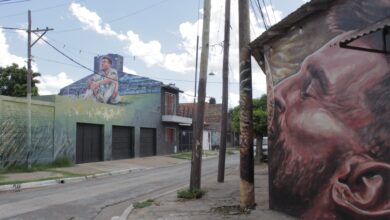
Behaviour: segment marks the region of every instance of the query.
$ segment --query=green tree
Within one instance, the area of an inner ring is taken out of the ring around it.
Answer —
[[[254,137],[256,140],[256,158],[257,160],[261,160],[261,149],[263,137],[267,135],[267,97],[268,96],[264,95],[259,98],[253,99],[253,131]],[[239,132],[240,128],[240,106],[237,106],[231,110],[230,111],[230,115],[231,119],[232,127],[235,132]]]
[[[20,67],[16,64],[12,64],[11,66],[4,67],[0,67],[0,95],[12,96],[19,97],[25,97],[27,94],[27,69],[24,67]],[[41,74],[37,72],[32,72],[32,95],[35,96],[39,95],[38,92],[38,88],[35,86],[40,82],[36,78],[40,76]]]

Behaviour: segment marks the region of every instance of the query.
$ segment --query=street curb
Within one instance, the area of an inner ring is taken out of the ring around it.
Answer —
[[[49,180],[39,181],[35,181],[17,184],[0,185],[0,192],[15,191],[19,191],[25,189],[39,188],[42,187],[63,184],[68,183],[72,183],[84,181],[101,178],[118,175],[121,175],[144,170],[148,170],[158,168],[156,167],[147,167],[143,168],[135,168],[131,169],[117,170],[109,172],[95,174],[77,177],[61,178]],[[213,155],[213,156],[206,157],[202,157],[202,159],[210,159],[218,157]],[[192,160],[182,160],[184,161],[179,163],[179,164],[186,163],[190,162]],[[175,164],[171,165],[165,166],[167,167],[174,166]]]
[[[95,179],[102,178],[110,176],[127,174],[133,172],[149,169],[150,168],[135,168],[131,169],[119,170],[103,173],[101,173],[83,176],[77,177],[61,178],[50,180],[39,181],[16,184],[0,185],[0,192],[13,191],[19,191],[23,189],[39,188],[40,187],[55,185],[69,183],[73,183],[78,182]]]

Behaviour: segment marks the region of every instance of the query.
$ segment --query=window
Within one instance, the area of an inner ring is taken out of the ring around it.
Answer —
[[[175,115],[176,113],[176,95],[172,93],[166,92],[165,93],[165,115]]]
[[[165,128],[165,141],[169,143],[171,143],[175,142],[175,128]]]

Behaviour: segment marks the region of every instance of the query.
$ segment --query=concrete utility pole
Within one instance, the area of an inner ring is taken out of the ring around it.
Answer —
[[[228,85],[229,63],[229,57],[230,35],[230,0],[225,0],[225,16],[224,39],[224,43],[223,66],[223,87],[222,108],[221,129],[220,146],[219,153],[218,176],[218,182],[224,182],[225,160],[226,151],[227,125],[228,117],[227,119],[228,97]]]
[[[28,26],[26,31],[27,33],[27,163],[29,170],[31,167],[31,160],[32,150],[31,129],[31,107],[32,85],[32,66],[31,64],[32,60],[31,49],[47,32],[48,31],[55,30],[50,28],[40,29],[32,30],[31,27],[32,25],[31,12],[32,11],[28,10]],[[31,42],[31,33],[35,33],[38,37],[32,44]],[[38,32],[44,32],[40,35],[37,35]]]
[[[253,208],[255,204],[254,195],[254,166],[253,143],[252,105],[252,78],[250,50],[249,46],[250,40],[249,4],[248,0],[240,0],[238,8],[239,12],[239,38],[240,60],[240,179],[240,208]]]
[[[190,184],[190,190],[200,189],[201,185],[201,173],[202,151],[202,140],[204,121],[205,100],[206,94],[207,72],[208,65],[209,45],[209,34],[210,22],[211,4],[211,0],[204,0],[204,15],[203,22],[202,45],[202,49],[201,53],[199,81],[198,94],[198,102],[196,106],[196,122],[193,126],[193,137],[191,169]]]
[[[27,35],[28,39],[27,40],[27,147],[28,151],[27,156],[27,161],[28,167],[30,170],[31,166],[31,162],[30,157],[32,152],[31,143],[31,92],[31,82],[32,78],[31,57],[31,12],[32,11],[28,10],[28,22]]]

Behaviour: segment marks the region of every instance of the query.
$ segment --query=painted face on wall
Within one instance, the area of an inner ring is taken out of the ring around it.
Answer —
[[[111,65],[108,59],[102,59],[101,62],[101,70],[103,71],[107,71],[111,66]]]
[[[302,64],[299,72],[281,81],[274,89],[274,98],[275,112],[270,133],[270,138],[272,146],[272,157],[270,162],[271,188],[280,206],[290,207],[291,212],[298,213],[308,219],[334,219],[355,216],[371,218],[390,216],[390,171],[389,158],[379,159],[383,154],[388,155],[390,150],[389,142],[390,134],[381,134],[384,126],[390,126],[389,121],[378,127],[378,118],[387,113],[378,113],[380,106],[390,102],[390,97],[382,97],[387,94],[379,92],[372,96],[374,90],[380,87],[385,91],[390,89],[390,67],[388,59],[382,54],[339,48],[338,42],[352,33],[347,32],[336,37],[305,59]],[[357,40],[355,46],[370,48],[368,40]],[[295,209],[288,200],[296,202]],[[382,100],[380,104],[372,99]],[[389,103],[384,110],[389,110]]]

